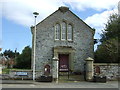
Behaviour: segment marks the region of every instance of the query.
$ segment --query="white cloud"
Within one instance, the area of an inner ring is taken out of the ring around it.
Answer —
[[[98,38],[98,34],[101,34],[102,32],[103,29],[104,31],[105,25],[106,24],[108,20],[110,15],[114,13],[118,13],[117,10],[118,12],[117,8],[114,8],[114,10],[108,10],[101,13],[98,13],[88,17],[88,18],[85,19],[85,22],[93,28],[97,29],[96,30],[96,36],[94,36]]]
[[[34,21],[33,12],[35,11],[39,12],[40,16],[39,14],[38,21],[40,21],[55,11],[58,7],[59,6],[64,5],[63,3],[59,3],[55,0],[51,0],[54,2],[52,2],[49,0],[32,0],[34,1],[26,0],[5,0],[2,2],[3,6],[3,13],[2,11],[3,16],[17,23],[21,24],[25,26],[29,26],[30,27],[33,23],[34,25]]]
[[[4,17],[10,20],[15,22],[16,23],[21,24],[21,25],[29,27],[34,24],[34,17],[32,13],[35,11],[39,12],[40,16],[39,14],[37,21],[39,22],[48,16],[56,10],[57,10],[59,6],[63,6],[68,5],[74,10],[76,9],[80,11],[83,10],[87,10],[87,8],[92,8],[92,9],[100,11],[101,10],[107,10],[101,13],[97,13],[91,16],[87,16],[89,17],[85,19],[85,22],[92,27],[96,29],[96,32],[95,37],[97,38],[100,36],[98,35],[99,33],[101,34],[107,20],[110,14],[114,12],[113,11],[117,12],[117,8],[116,7],[119,0],[87,0],[30,0],[1,0],[2,4],[2,6],[1,5],[0,10],[2,10],[1,7],[3,6],[3,10],[2,13],[3,17]],[[113,9],[115,10],[112,10]]]
[[[25,26],[31,26],[34,22],[34,18],[32,14],[35,11],[39,12],[40,14],[38,18],[38,21],[40,21],[52,13],[56,10],[57,10],[58,7],[63,5],[67,5],[71,6],[72,9],[78,9],[79,11],[82,10],[86,10],[87,8],[91,8],[97,10],[105,10],[105,9],[109,10],[114,7],[119,0],[113,0],[115,1],[111,0],[2,0],[0,1],[3,5],[3,17],[7,17],[6,18],[11,20],[17,23],[21,24]],[[93,16],[95,17],[100,16],[96,14],[96,15]]]
[[[120,16],[120,2],[119,0],[118,7],[118,13]]]
[[[79,10],[84,10],[88,8],[93,8],[91,9],[97,10],[110,9],[114,8],[116,4],[117,4],[119,0],[61,0],[64,2],[69,4],[70,6]]]
[[[0,12],[0,49],[2,46],[2,13]],[[2,4],[0,2],[0,11],[3,11],[2,10]]]

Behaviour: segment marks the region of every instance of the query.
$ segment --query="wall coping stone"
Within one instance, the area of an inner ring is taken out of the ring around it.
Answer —
[[[117,63],[95,63],[93,65],[95,66],[96,65],[104,66],[108,65],[112,65],[110,66],[114,65],[114,66],[118,65],[119,67],[119,64]]]
[[[93,61],[94,59],[90,57],[89,57],[85,60],[88,61]]]

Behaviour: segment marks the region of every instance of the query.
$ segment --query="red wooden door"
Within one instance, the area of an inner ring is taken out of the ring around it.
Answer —
[[[68,71],[69,69],[69,55],[67,54],[59,54],[59,71]]]

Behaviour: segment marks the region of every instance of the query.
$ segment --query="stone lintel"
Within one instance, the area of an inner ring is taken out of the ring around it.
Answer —
[[[64,52],[70,53],[75,51],[75,49],[69,46],[56,46],[58,47],[54,47],[54,53],[57,52],[63,52],[66,53]]]

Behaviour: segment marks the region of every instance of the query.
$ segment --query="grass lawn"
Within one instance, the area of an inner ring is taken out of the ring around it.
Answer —
[[[2,69],[2,74],[9,74],[9,71],[10,69],[5,68],[7,69]]]

